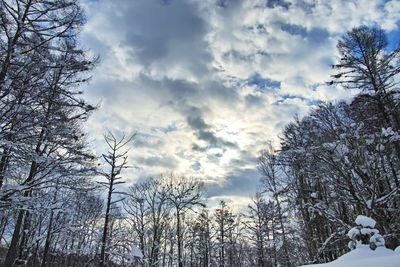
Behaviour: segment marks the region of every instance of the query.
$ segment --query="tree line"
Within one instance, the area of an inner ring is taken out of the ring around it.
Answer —
[[[324,262],[335,259],[346,251],[348,238],[345,234],[353,225],[357,215],[366,215],[376,220],[378,230],[386,241],[386,247],[393,249],[400,245],[399,211],[400,199],[399,189],[400,155],[400,118],[399,95],[400,49],[389,50],[387,38],[381,28],[361,26],[350,30],[338,43],[339,56],[338,63],[332,66],[335,72],[332,77],[331,85],[339,84],[345,88],[355,91],[356,95],[350,102],[324,103],[319,105],[303,118],[297,118],[284,128],[279,151],[265,150],[260,157],[261,170],[265,177],[266,188],[288,209],[285,214],[286,219],[296,218],[297,225],[296,229],[301,237],[307,261]]]
[[[108,149],[102,156],[103,165],[97,166],[98,158],[89,148],[81,126],[96,108],[81,98],[81,86],[87,82],[98,59],[79,46],[78,37],[86,18],[77,0],[44,1],[38,0],[1,0],[0,6],[0,263],[4,266],[202,266],[295,266],[302,263],[325,262],[335,259],[347,251],[347,231],[352,228],[357,215],[366,215],[376,220],[376,226],[389,248],[400,246],[399,182],[400,156],[399,78],[400,66],[399,47],[389,51],[387,38],[381,29],[360,26],[345,34],[338,44],[340,57],[333,67],[331,86],[342,86],[358,93],[350,102],[321,103],[303,118],[296,118],[284,128],[278,149],[270,145],[260,149],[258,168],[262,176],[260,189],[245,210],[237,211],[222,200],[216,208],[207,208],[203,182],[195,178],[169,173],[135,184],[122,193],[118,185],[126,181],[121,174],[128,165],[127,151],[135,136],[116,136],[110,132],[103,136]]]

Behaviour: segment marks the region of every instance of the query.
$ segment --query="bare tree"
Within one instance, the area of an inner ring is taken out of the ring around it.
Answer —
[[[257,252],[257,260],[258,266],[263,267],[267,266],[272,263],[276,264],[276,247],[274,244],[272,249],[269,249],[270,244],[274,243],[272,239],[275,235],[275,205],[272,201],[267,202],[264,196],[260,193],[256,193],[248,207],[246,219],[244,223],[249,234],[248,239],[255,245]],[[271,257],[273,260],[272,262]]]
[[[227,257],[226,253],[229,248],[229,240],[228,240],[233,229],[234,221],[235,217],[232,212],[230,208],[225,201],[220,201],[219,209],[216,209],[215,216],[216,227],[218,244],[219,258],[219,266],[222,267],[226,266],[227,262]]]
[[[107,172],[102,172],[102,175],[106,178],[106,182],[99,183],[106,186],[108,191],[107,198],[105,215],[103,231],[101,243],[100,266],[102,267],[106,265],[106,256],[107,234],[109,226],[111,206],[117,202],[121,201],[121,199],[113,201],[112,199],[113,193],[119,193],[115,191],[117,185],[124,183],[124,181],[121,181],[122,177],[120,175],[123,169],[128,168],[127,155],[128,151],[130,150],[125,147],[134,139],[134,135],[128,137],[124,135],[119,139],[110,131],[104,134],[104,139],[108,147],[107,154],[103,154],[102,157],[106,163],[109,169]]]
[[[282,241],[282,247],[284,251],[285,263],[289,266],[291,266],[289,253],[288,250],[287,233],[285,225],[285,219],[284,208],[282,204],[282,199],[285,193],[287,186],[284,181],[284,173],[277,158],[276,154],[271,143],[269,143],[266,149],[262,150],[261,155],[259,158],[259,169],[263,176],[262,182],[263,182],[265,192],[271,194],[275,202],[277,210],[277,216],[280,226]]]
[[[191,250],[191,266],[208,267],[211,263],[212,238],[211,227],[212,229],[211,220],[208,210],[204,208],[200,213],[194,220],[191,226],[192,235]]]
[[[168,199],[172,206],[175,211],[176,223],[176,234],[178,250],[178,267],[184,267],[183,256],[183,249],[182,230],[183,222],[182,222],[185,211],[189,210],[196,206],[204,206],[202,199],[202,185],[197,179],[190,177],[180,176],[176,176],[170,173],[170,175],[162,177],[163,181],[162,183]]]

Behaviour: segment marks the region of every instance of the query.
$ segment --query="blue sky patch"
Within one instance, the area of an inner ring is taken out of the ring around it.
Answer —
[[[289,33],[292,35],[299,35],[303,37],[306,37],[307,35],[307,29],[304,27],[300,25],[292,24],[283,23],[280,28],[284,31]]]
[[[329,32],[325,29],[320,28],[318,27],[314,27],[309,30],[305,27],[301,25],[294,24],[282,23],[280,27],[282,31],[286,32],[292,35],[297,35],[303,37],[301,38],[306,38],[313,43],[322,43],[328,40],[329,36],[330,36]]]
[[[247,85],[251,85],[249,86],[255,85],[259,88],[258,90],[262,92],[266,88],[280,88],[282,82],[273,80],[266,78],[262,78],[260,74],[258,73],[257,73],[251,77],[247,80]]]
[[[388,44],[387,49],[388,51],[392,51],[397,48],[399,47],[400,43],[400,23],[397,23],[398,28],[395,30],[390,32],[386,32],[388,40]]]
[[[159,131],[163,131],[161,132],[167,133],[172,132],[177,130],[177,127],[175,125],[171,124],[166,127],[153,127],[150,129],[154,132]]]
[[[322,102],[321,100],[313,99],[306,98],[301,96],[291,95],[285,94],[287,95],[283,95],[281,99],[272,104],[276,105],[284,103],[287,99],[299,99],[306,102],[308,106],[311,106],[321,104]]]

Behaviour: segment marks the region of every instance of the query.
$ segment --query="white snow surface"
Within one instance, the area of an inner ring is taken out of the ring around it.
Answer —
[[[376,221],[369,217],[362,215],[358,215],[355,221],[356,224],[361,226],[366,227],[374,228],[376,223]]]
[[[358,228],[354,227],[352,229],[348,231],[347,236],[351,239],[352,239],[356,236],[360,234],[360,230]]]
[[[393,251],[384,247],[379,247],[374,251],[370,249],[368,245],[359,245],[356,249],[349,252],[343,255],[336,260],[328,263],[323,264],[305,265],[301,267],[311,266],[309,267],[355,267],[359,266],[364,267],[400,267],[400,254]]]
[[[363,228],[362,228],[360,232],[361,232],[362,235],[370,235],[379,234],[379,231],[377,229]]]

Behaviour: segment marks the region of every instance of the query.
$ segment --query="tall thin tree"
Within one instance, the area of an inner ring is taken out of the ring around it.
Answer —
[[[119,202],[121,199],[113,201],[112,198],[113,194],[116,193],[116,186],[123,183],[121,175],[122,170],[128,168],[127,155],[129,150],[125,147],[133,140],[135,135],[128,136],[124,135],[120,138],[118,138],[110,131],[104,134],[104,139],[107,145],[108,149],[107,153],[102,155],[102,157],[106,163],[109,169],[107,172],[102,172],[107,181],[99,183],[106,186],[108,191],[107,196],[106,208],[104,220],[103,234],[102,235],[101,243],[100,266],[102,267],[106,265],[106,248],[108,232],[110,217],[111,206],[117,202]]]

